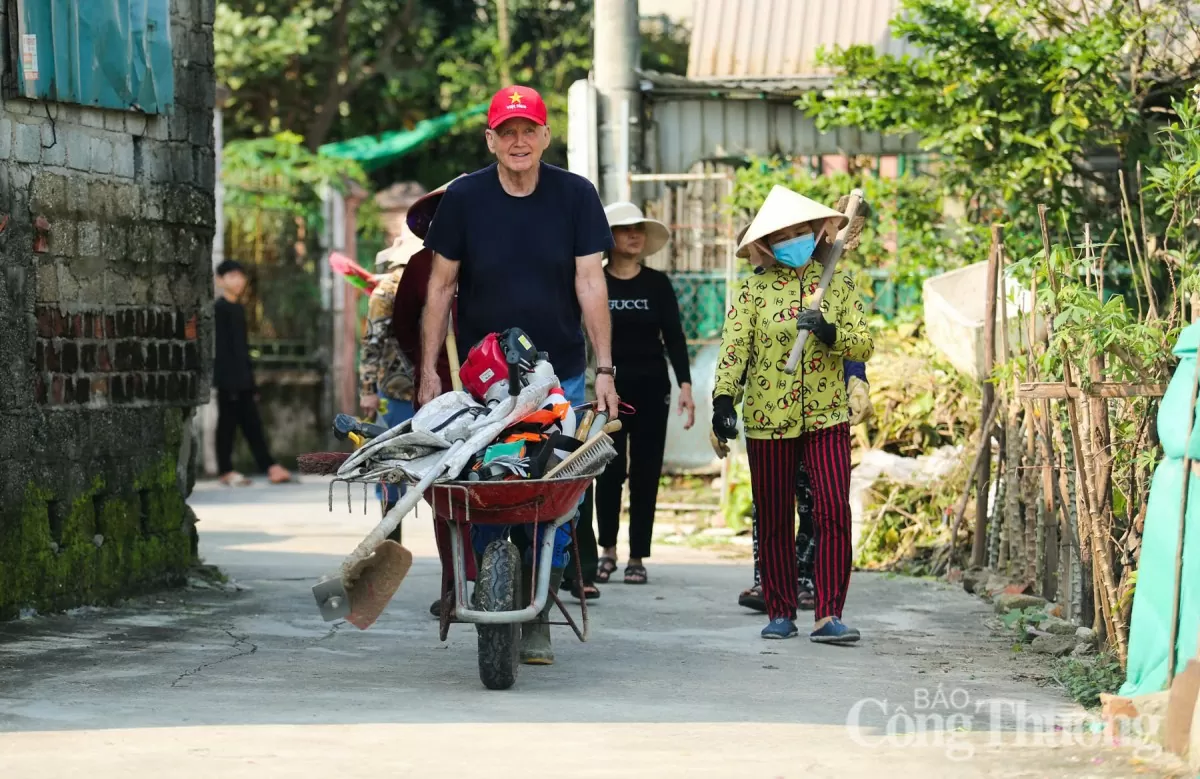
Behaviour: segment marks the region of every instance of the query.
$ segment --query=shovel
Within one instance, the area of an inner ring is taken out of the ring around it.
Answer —
[[[324,621],[343,619],[363,631],[378,619],[410,570],[413,559],[412,552],[388,537],[399,525],[402,518],[415,508],[425,492],[442,472],[444,464],[456,456],[466,443],[460,441],[453,444],[443,455],[440,463],[431,468],[418,484],[410,488],[383,518],[380,523],[345,560],[338,576],[326,578],[312,587],[312,591]],[[455,391],[460,389],[457,371],[457,353],[452,320],[447,333],[446,344]]]
[[[854,189],[848,197],[844,213],[848,220],[846,226],[839,231],[833,244],[818,260],[824,265],[819,287],[810,302],[810,309],[819,310],[822,299],[831,282],[836,268],[836,264],[848,242],[852,240],[861,229],[861,220],[855,220],[864,204],[862,189]],[[785,372],[790,375],[796,372],[809,334],[808,330],[800,330],[785,367]]]

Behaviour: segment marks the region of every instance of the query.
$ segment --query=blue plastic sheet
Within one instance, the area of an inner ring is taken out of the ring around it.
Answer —
[[[158,114],[167,112],[174,101],[172,44],[170,34],[170,0],[17,0],[18,13],[17,58],[18,91],[28,98]]]

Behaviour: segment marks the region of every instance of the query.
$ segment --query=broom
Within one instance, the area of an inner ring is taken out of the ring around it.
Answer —
[[[336,475],[341,466],[349,457],[351,453],[341,452],[318,452],[299,455],[297,459],[298,469],[301,474],[324,476]]]

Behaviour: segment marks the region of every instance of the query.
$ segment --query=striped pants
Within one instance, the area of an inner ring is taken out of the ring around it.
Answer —
[[[758,515],[762,588],[769,617],[795,619],[797,608],[797,567],[795,547],[796,477],[798,464],[802,461],[811,481],[814,531],[817,539],[814,570],[815,588],[815,618],[840,617],[848,590],[852,559],[849,493],[850,471],[850,425],[843,424],[806,433],[797,438],[774,440],[747,439],[753,496]]]

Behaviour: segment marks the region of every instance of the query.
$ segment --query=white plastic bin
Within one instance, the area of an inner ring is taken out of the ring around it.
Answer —
[[[982,262],[927,279],[923,286],[923,302],[926,338],[937,347],[956,370],[976,380],[986,379],[984,367],[984,336],[987,263]],[[1034,308],[1031,292],[1009,279],[1004,281],[1008,319],[1009,345],[1014,352],[1028,344],[1027,329],[1030,315]],[[997,299],[996,316],[997,324],[995,350],[997,362],[1003,361],[1000,325],[1001,307]],[[1045,321],[1038,316],[1035,321],[1036,339],[1045,338]]]

